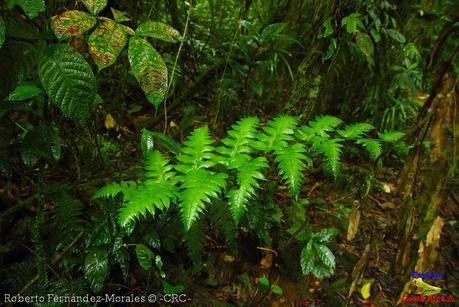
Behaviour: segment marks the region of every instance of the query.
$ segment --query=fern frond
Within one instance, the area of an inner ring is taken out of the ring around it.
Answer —
[[[241,120],[232,126],[232,130],[228,131],[228,137],[222,139],[222,143],[226,146],[217,147],[217,152],[229,158],[229,164],[236,155],[244,153],[249,153],[253,151],[253,148],[249,145],[256,136],[257,131],[256,129],[259,124],[259,119],[254,117],[249,117]]]
[[[379,137],[382,141],[390,143],[392,143],[400,141],[405,135],[405,133],[398,131],[385,131],[387,132],[379,133]]]
[[[214,141],[210,138],[208,127],[204,126],[194,130],[185,142],[181,152],[176,158],[181,164],[177,165],[176,169],[181,172],[184,173],[204,167],[205,168],[211,167],[214,163],[210,161],[214,155],[214,148],[212,145]]]
[[[309,141],[315,136],[328,137],[327,132],[333,131],[338,126],[344,122],[336,117],[328,115],[324,115],[322,116],[318,116],[313,119],[315,120],[309,121],[308,126],[302,126],[298,133],[298,138],[305,141]]]
[[[356,124],[349,125],[343,130],[338,130],[338,134],[339,134],[343,137],[349,139],[354,139],[361,138],[376,127],[368,123],[354,123]]]
[[[203,218],[202,216],[198,221],[191,226],[189,230],[185,232],[184,237],[185,245],[188,251],[188,255],[192,261],[195,267],[199,268],[201,264],[201,256],[204,248],[205,236],[205,230]]]
[[[382,152],[382,148],[380,143],[378,140],[374,139],[359,139],[355,142],[363,146],[367,151],[372,159],[375,160],[380,156]]]
[[[210,207],[209,211],[211,219],[213,225],[221,234],[227,245],[231,250],[235,252],[237,251],[236,234],[237,233],[235,225],[231,219],[231,214],[224,202],[220,202],[215,205]]]
[[[271,151],[276,147],[285,145],[287,141],[291,141],[294,140],[293,135],[299,120],[298,117],[283,115],[275,118],[269,121],[267,126],[263,128],[264,133],[258,134],[258,142],[254,143],[256,149],[262,150],[267,152]]]
[[[279,165],[279,175],[287,182],[290,192],[295,196],[293,197],[298,198],[301,187],[303,176],[302,171],[305,166],[305,162],[312,163],[312,161],[306,154],[305,156],[306,150],[305,145],[301,143],[296,143],[287,146],[281,147],[275,149],[275,160]]]
[[[235,189],[228,192],[228,204],[233,218],[236,224],[237,225],[245,212],[247,203],[255,194],[255,190],[260,187],[258,180],[264,180],[265,176],[263,175],[262,170],[268,167],[268,163],[265,157],[258,157],[253,159],[246,155],[239,155],[233,165],[237,170],[236,180],[238,187]]]
[[[53,227],[56,232],[59,239],[59,243],[63,245],[69,244],[76,234],[84,229],[84,220],[82,219],[82,215],[83,209],[81,204],[67,193],[65,190],[59,190],[53,193],[54,202],[56,203],[56,207],[54,216]]]
[[[321,143],[316,145],[319,152],[325,156],[326,160],[326,170],[336,179],[339,173],[340,169],[340,157],[342,152],[341,149],[343,145],[339,143],[343,139],[324,139]]]
[[[214,174],[208,170],[202,169],[196,169],[188,172],[183,177],[181,186],[182,190],[179,195],[181,201],[180,206],[182,221],[187,232],[193,223],[198,219],[199,215],[204,209],[206,203],[210,203],[212,197],[217,197],[226,185],[226,174],[222,173],[218,173]]]
[[[144,173],[145,180],[145,184],[156,183],[163,183],[173,179],[175,172],[172,171],[174,167],[169,164],[169,160],[164,157],[159,151],[156,150],[146,153],[145,164],[145,175]]]
[[[131,194],[135,191],[137,190],[137,183],[133,181],[123,181],[119,183],[110,183],[106,185],[100,189],[94,194],[92,198],[94,199],[101,198],[111,198],[115,197],[119,194],[122,193],[126,196]]]
[[[169,208],[171,202],[176,201],[177,193],[175,186],[173,184],[166,182],[161,183],[147,184],[140,185],[136,191],[124,197],[124,202],[119,211],[118,220],[119,225],[125,228],[133,222],[147,215],[147,213],[154,215],[156,208],[161,210]]]

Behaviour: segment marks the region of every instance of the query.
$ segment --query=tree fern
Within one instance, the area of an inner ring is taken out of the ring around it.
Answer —
[[[182,175],[178,177],[181,184],[179,196],[180,200],[180,208],[182,221],[187,232],[193,223],[197,220],[199,215],[204,209],[206,203],[210,203],[212,197],[217,197],[226,185],[226,174],[222,173],[215,173],[209,170],[215,163],[211,161],[214,156],[214,151],[213,142],[209,135],[208,127],[204,126],[193,131],[193,132],[185,143],[181,153],[176,159],[181,163],[175,167]]]

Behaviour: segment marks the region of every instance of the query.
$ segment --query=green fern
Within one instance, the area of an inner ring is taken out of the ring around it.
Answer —
[[[290,191],[296,199],[299,197],[299,193],[302,185],[303,177],[302,171],[307,163],[312,166],[312,161],[306,154],[305,156],[306,150],[305,145],[301,143],[296,143],[281,147],[276,148],[275,153],[276,157],[275,160],[279,165],[279,174],[287,183]]]
[[[237,233],[235,225],[231,220],[231,213],[226,205],[222,202],[218,202],[213,206],[211,206],[209,210],[210,216],[210,220],[212,221],[212,225],[218,230],[224,239],[227,245],[232,251],[237,252],[237,248],[236,235]]]
[[[209,135],[208,127],[204,126],[193,131],[182,149],[181,153],[176,159],[181,163],[175,167],[182,175],[178,177],[181,185],[179,194],[181,217],[186,231],[188,231],[193,223],[197,220],[199,215],[204,209],[206,203],[210,203],[212,197],[217,197],[226,186],[226,174],[222,173],[215,173],[209,170],[215,163],[211,161],[215,156],[214,151],[213,142]]]
[[[349,125],[343,130],[337,130],[338,134],[347,139],[356,139],[361,138],[369,132],[375,128],[373,125],[366,123],[354,123],[356,124]]]
[[[362,145],[367,151],[372,159],[375,160],[382,154],[382,147],[380,141],[379,141],[375,139],[360,139],[356,140],[356,143]]]
[[[239,155],[232,165],[237,169],[236,180],[238,187],[228,192],[228,202],[231,213],[234,220],[237,225],[247,209],[246,207],[250,199],[251,199],[256,195],[255,191],[260,187],[259,180],[264,180],[265,176],[263,175],[262,170],[268,167],[268,163],[265,157],[258,157],[253,159],[246,155]]]
[[[336,117],[328,115],[318,116],[313,120],[306,125],[301,127],[297,134],[299,139],[305,141],[311,141],[314,137],[318,136],[323,137],[328,137],[328,132],[334,131],[336,127],[343,123],[343,121]]]
[[[188,253],[188,255],[192,261],[196,269],[199,270],[202,264],[201,260],[201,256],[204,248],[205,236],[204,218],[201,216],[190,228],[184,235],[184,240]]]
[[[405,135],[405,133],[398,131],[386,131],[384,132],[379,134],[379,138],[383,141],[389,143],[394,143],[400,141]]]
[[[293,135],[295,130],[298,123],[298,118],[293,116],[289,116],[283,115],[284,116],[279,116],[268,122],[267,126],[263,128],[264,133],[258,134],[258,142],[255,142],[256,149],[261,150],[268,152],[273,151],[277,147],[285,146],[288,141],[293,141],[294,139]]]
[[[344,146],[339,142],[343,139],[335,138],[337,139],[322,139],[321,142],[315,144],[317,151],[321,153],[325,157],[326,161],[326,169],[335,179],[338,177],[340,170],[340,165],[342,150],[340,149]]]
[[[134,193],[137,189],[137,183],[133,181],[123,181],[119,183],[110,183],[106,185],[100,189],[94,194],[92,198],[94,199],[103,198],[113,198],[117,196],[117,195],[121,193],[124,195],[130,195]]]

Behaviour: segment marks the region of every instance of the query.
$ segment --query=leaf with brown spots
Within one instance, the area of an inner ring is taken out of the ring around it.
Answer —
[[[63,13],[52,18],[52,27],[56,36],[60,40],[64,40],[74,36],[82,35],[84,33],[94,27],[97,21],[96,18],[87,13],[81,11],[74,10],[70,11],[63,12]]]
[[[139,25],[135,33],[140,36],[144,36],[162,40],[168,42],[174,43],[183,39],[179,32],[175,29],[166,24],[160,22],[148,21]]]
[[[134,36],[129,41],[128,55],[129,61],[134,75],[139,83],[147,98],[156,108],[160,105],[165,96],[167,91],[168,81],[167,68],[161,56],[146,39]]]
[[[114,64],[117,58],[126,44],[127,42],[127,35],[123,29],[116,23],[109,19],[104,19],[94,31],[93,31],[88,40],[89,52],[92,58],[100,70]]]
[[[107,0],[82,0],[82,1],[87,8],[93,15],[97,15],[100,12],[105,8],[107,4]]]

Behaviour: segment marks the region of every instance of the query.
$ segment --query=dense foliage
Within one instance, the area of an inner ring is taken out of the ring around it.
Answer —
[[[452,234],[458,227],[452,212],[457,211],[457,123],[459,16],[458,1],[442,0],[393,1],[385,0],[316,1],[310,0],[198,0],[188,1],[166,0],[136,1],[98,0],[0,0],[0,290],[13,295],[113,295],[184,294],[193,305],[311,305],[383,304],[400,301],[416,289],[423,295],[438,295],[440,288],[408,277],[412,271],[432,271],[439,262],[445,272],[450,255],[444,252],[437,263],[439,245],[442,231]],[[436,284],[454,296],[457,290],[447,284]]]

